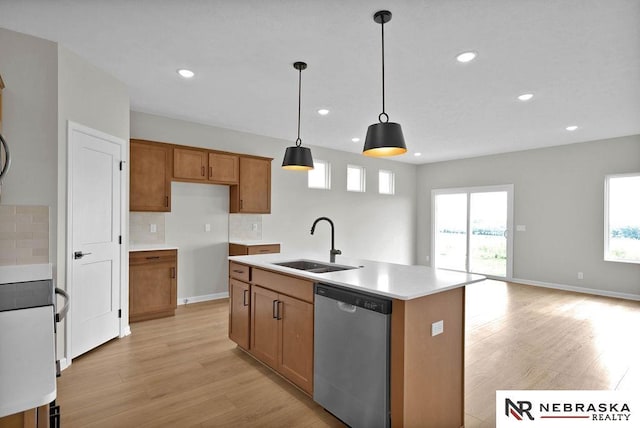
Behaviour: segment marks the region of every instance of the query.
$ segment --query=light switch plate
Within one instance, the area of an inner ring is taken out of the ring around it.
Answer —
[[[205,232],[210,232],[211,230],[211,225],[209,224],[205,224],[205,229],[204,227]]]
[[[431,330],[431,335],[434,336],[438,335],[443,333],[444,329],[444,324],[443,320],[442,320],[432,323]]]
[[[518,231],[522,232],[526,231],[526,225],[517,225],[516,227],[516,231]]]
[[[150,233],[157,233],[157,225],[155,224],[150,224]]]

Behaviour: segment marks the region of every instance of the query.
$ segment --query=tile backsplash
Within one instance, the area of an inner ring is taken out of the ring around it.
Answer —
[[[131,212],[129,224],[130,226],[130,244],[165,244],[165,213],[151,212]],[[155,227],[155,232],[150,231],[153,224]]]
[[[262,240],[262,215],[256,214],[229,214],[229,241],[247,241]]]
[[[0,205],[0,265],[15,265],[49,263],[49,206]]]

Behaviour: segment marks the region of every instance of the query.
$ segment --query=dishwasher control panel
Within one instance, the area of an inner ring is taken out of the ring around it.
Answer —
[[[326,284],[318,283],[315,287],[315,294],[319,295],[352,305],[358,307],[383,314],[391,314],[392,301],[381,297],[364,293],[357,291]]]

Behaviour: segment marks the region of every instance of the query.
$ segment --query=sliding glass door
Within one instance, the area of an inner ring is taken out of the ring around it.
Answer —
[[[513,185],[476,188],[444,189],[432,191],[432,253],[435,267],[440,268],[482,274],[494,277],[511,278],[512,239],[509,233],[512,227],[512,201]]]

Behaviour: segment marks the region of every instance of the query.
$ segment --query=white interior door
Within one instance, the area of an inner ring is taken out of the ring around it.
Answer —
[[[76,357],[119,335],[120,280],[121,190],[121,176],[120,165],[123,147],[119,140],[88,128],[69,125],[69,172],[70,238],[69,242],[70,260],[70,298],[71,359]]]

